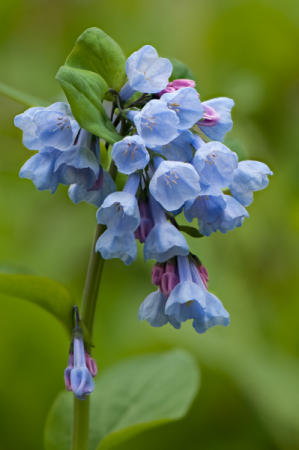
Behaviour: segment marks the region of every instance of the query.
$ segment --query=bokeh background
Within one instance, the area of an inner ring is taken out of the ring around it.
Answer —
[[[202,100],[217,96],[233,97],[236,104],[233,113],[235,125],[226,142],[244,158],[248,157],[266,162],[275,173],[267,190],[255,194],[255,201],[249,209],[250,217],[241,228],[226,235],[216,234],[207,239],[190,239],[190,243],[210,272],[210,287],[221,299],[231,314],[231,327],[209,330],[205,336],[198,336],[188,323],[179,331],[166,327],[157,330],[137,321],[137,310],[144,297],[153,289],[150,280],[151,265],[138,261],[129,268],[116,261],[109,261],[105,266],[95,324],[95,356],[101,369],[127,356],[177,347],[188,349],[197,357],[201,370],[201,389],[187,417],[182,421],[149,431],[120,446],[120,450],[174,449],[237,450],[294,450],[299,448],[299,325],[298,272],[295,265],[298,252],[298,183],[299,97],[299,5],[297,0],[183,0],[116,0],[112,1],[80,0],[0,0],[0,80],[50,102],[62,97],[54,77],[57,69],[64,61],[78,35],[89,26],[101,27],[121,44],[127,55],[147,42],[153,44],[161,55],[182,59],[196,75]],[[21,144],[21,133],[13,127],[13,117],[24,109],[20,104],[1,97],[0,120],[1,151],[0,160],[0,268],[51,277],[67,285],[79,300],[82,290],[87,262],[95,226],[95,208],[87,205],[74,206],[67,198],[66,188],[60,187],[54,197],[48,192],[38,192],[30,181],[18,179],[18,170],[30,154]],[[48,410],[58,392],[63,389],[63,371],[66,364],[69,343],[62,327],[45,312],[35,306],[16,299],[1,297],[0,332],[0,450],[43,449],[43,428]]]

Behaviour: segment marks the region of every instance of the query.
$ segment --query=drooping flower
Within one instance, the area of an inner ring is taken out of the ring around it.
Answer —
[[[98,239],[95,247],[96,251],[100,252],[104,259],[111,259],[118,258],[122,260],[126,265],[130,265],[136,259],[137,253],[137,246],[135,238],[134,233],[129,231],[125,234],[120,235],[115,233],[108,228]]]
[[[129,232],[134,232],[139,225],[140,221],[140,215],[137,201],[135,195],[139,185],[140,177],[138,174],[133,174],[128,177],[127,182],[122,192],[115,192],[107,196],[97,212],[97,221],[101,224],[105,224],[110,231],[117,235],[123,235]]]
[[[129,175],[133,173],[138,170],[144,169],[148,163],[150,158],[143,141],[141,137],[137,135],[132,136],[127,136],[123,139],[114,144],[112,150],[111,155],[119,171],[122,173]]]
[[[207,291],[203,283],[196,267],[192,268],[193,263],[189,263],[189,257],[177,257],[180,282],[175,287],[172,291],[166,303],[165,310],[166,315],[173,317],[179,324],[189,319],[193,320],[192,325],[198,333],[202,333],[212,326],[219,325],[229,325],[229,315],[220,302],[217,297]]]
[[[71,146],[67,151],[60,151],[50,147],[36,154],[26,161],[20,171],[20,177],[31,179],[39,191],[49,189],[54,194],[59,184],[69,185],[75,183],[90,187],[94,184],[99,174],[100,168],[97,157],[91,145],[91,134],[81,129],[79,138],[76,144]]]
[[[253,199],[253,192],[261,190],[267,187],[269,183],[268,175],[274,175],[267,165],[261,162],[257,161],[246,160],[239,162],[238,166],[233,174],[233,178],[229,186],[231,192],[235,199],[239,201],[243,206],[248,206],[252,203]]]
[[[165,313],[165,309],[166,299],[162,292],[158,290],[149,294],[142,303],[139,308],[138,316],[139,320],[146,320],[151,326],[156,327],[160,327],[168,323],[169,319]]]
[[[129,119],[134,121],[138,133],[147,147],[152,148],[161,145],[167,144],[176,138],[179,134],[178,126],[179,120],[175,112],[169,109],[165,103],[160,100],[154,100],[156,99],[150,101],[142,108],[140,112],[130,111],[127,115]]]
[[[195,217],[198,221],[198,225],[200,233],[208,237],[210,234],[219,230],[224,233],[242,225],[244,218],[249,216],[249,215],[245,208],[236,200],[232,197],[224,194],[219,190],[214,190],[210,188],[202,189],[201,194],[193,201],[186,202],[184,209],[184,213],[187,220],[191,222]]]
[[[177,255],[187,255],[189,251],[188,245],[182,233],[166,219],[164,211],[153,197],[150,202],[151,206],[152,215],[154,222],[154,226],[147,237],[144,246],[144,260],[153,259],[159,262],[164,262]]]
[[[65,371],[65,382],[67,390],[71,390],[78,399],[84,400],[86,396],[92,393],[94,389],[94,383],[92,375],[86,364],[86,359],[83,338],[81,333],[77,330],[74,336],[73,341],[73,354],[74,355],[70,356],[68,367]],[[94,363],[93,368],[94,370]]]
[[[180,130],[184,130],[192,128],[195,123],[200,120],[203,114],[204,110],[200,100],[197,92],[194,88],[190,87],[185,87],[173,92],[164,94],[161,98],[161,101],[165,102],[169,109],[175,112],[179,120],[178,127]]]
[[[96,150],[92,148],[92,135],[88,132],[81,129],[79,137],[75,145],[72,146],[68,151],[60,152],[60,153],[55,162],[54,170],[59,173],[59,182],[62,184],[69,185],[75,183],[91,189],[99,175],[100,167],[98,159],[96,154]]]
[[[31,179],[34,184],[38,190],[50,190],[53,194],[57,188],[60,181],[59,177],[59,173],[54,170],[56,160],[60,153],[58,150],[53,150],[48,152],[37,153],[28,160],[25,163],[20,170],[19,174],[20,178],[24,178]]]
[[[202,105],[204,109],[203,120],[199,121],[197,124],[203,132],[209,139],[219,141],[223,141],[226,134],[232,129],[233,123],[231,117],[231,110],[234,105],[234,101],[232,99],[221,97],[202,102]]]
[[[64,380],[67,391],[72,391],[71,378],[71,371],[73,370],[74,366],[74,357],[73,348],[69,355],[68,365],[64,372]],[[95,361],[85,349],[85,362],[86,366],[90,373],[93,378],[97,375],[98,371],[97,365]]]
[[[182,207],[187,200],[191,200],[197,197],[200,192],[199,175],[191,164],[177,161],[162,161],[152,177],[149,187],[151,195],[162,205],[165,210],[170,211],[174,211]]]
[[[243,224],[244,218],[249,217],[249,215],[246,209],[233,197],[229,195],[224,195],[225,203],[226,201],[226,206],[223,212],[223,214],[219,223],[218,228],[220,232],[225,233],[232,230],[237,227],[239,227]]]
[[[126,71],[128,79],[128,83],[123,88],[120,93],[123,100],[126,100],[132,96],[135,91],[138,91],[144,93],[155,93],[159,92],[166,87],[170,75],[172,71],[172,64],[168,59],[159,57],[155,48],[150,45],[145,45],[137,51],[132,54],[127,60],[126,65]]]
[[[68,150],[73,144],[80,128],[79,125],[72,115],[68,104],[62,102],[58,102],[46,107],[34,107],[30,108],[23,113],[16,116],[14,120],[14,124],[23,131],[23,142],[24,146],[31,150],[47,151],[49,147],[62,151]]]
[[[202,288],[206,289],[206,304],[205,313],[203,317],[198,318],[193,321],[193,326],[198,333],[204,333],[208,329],[214,326],[220,325],[224,326],[228,326],[230,322],[230,318],[228,313],[223,306],[221,302],[214,294],[210,293],[207,289],[200,273],[194,262],[190,262],[190,266],[192,281],[198,284]]]
[[[200,177],[200,182],[205,185],[221,189],[227,187],[232,181],[234,172],[238,165],[238,158],[236,153],[231,151],[231,150],[221,143],[216,141],[214,141],[204,144],[202,144],[196,152],[193,160],[193,164],[197,171]]]
[[[116,187],[114,182],[110,174],[101,167],[100,168],[100,174],[92,187],[88,188],[81,184],[73,184],[69,187],[68,194],[73,203],[77,204],[83,201],[94,205],[100,207],[103,202],[108,195],[116,191]]]

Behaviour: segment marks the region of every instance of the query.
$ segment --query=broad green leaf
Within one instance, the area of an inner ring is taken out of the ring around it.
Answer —
[[[179,230],[193,237],[198,238],[204,237],[197,229],[191,226],[179,225]]]
[[[198,387],[198,370],[193,357],[186,352],[179,349],[164,353],[146,355],[125,360],[106,370],[100,375],[96,385],[96,390],[91,396],[89,450],[102,450],[112,448],[142,431],[183,417],[187,412],[196,394]],[[72,424],[72,395],[66,392],[59,395],[50,411],[47,421],[45,435],[45,450],[69,450]]]
[[[104,95],[108,88],[107,84],[99,74],[86,70],[71,67],[64,65],[59,70],[56,76],[62,87],[71,106],[72,111],[75,117],[81,126],[92,133],[103,138],[112,144],[121,138],[120,137],[113,126],[111,122],[108,118],[103,107],[102,102]]]
[[[170,81],[183,78],[195,80],[195,78],[191,70],[182,62],[174,58],[169,58],[173,66],[173,70],[171,75],[170,77]]]
[[[64,286],[57,282],[47,278],[30,275],[10,274],[0,273],[0,294],[19,298],[36,304],[45,309],[60,321],[66,328],[69,333],[72,328],[72,307],[74,303],[69,292]]]
[[[101,29],[93,27],[84,31],[79,37],[72,51],[66,61],[66,65],[88,70],[99,74],[106,82],[109,87],[119,91],[125,82],[126,77],[125,66],[126,59],[121,49],[117,43]]]
[[[83,32],[77,41],[64,66],[59,69],[56,77],[60,83],[66,95],[71,107],[73,114],[83,128],[111,143],[117,142],[120,138],[111,122],[107,116],[102,104],[104,97],[107,97],[109,88],[120,90],[124,83],[126,75],[125,70],[125,57],[121,49],[116,42],[100,29],[96,28],[89,28]]]
[[[29,94],[25,93],[22,92],[2,82],[0,82],[0,94],[28,107],[39,106],[47,106],[48,103],[45,101],[34,97]]]

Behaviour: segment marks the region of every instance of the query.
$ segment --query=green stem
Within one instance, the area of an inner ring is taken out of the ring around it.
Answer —
[[[100,235],[104,232],[105,228],[103,225],[97,225],[92,251],[90,257],[86,279],[85,284],[82,301],[81,308],[81,319],[87,329],[88,333],[92,335],[95,310],[99,287],[104,263],[104,259],[101,257],[100,253],[95,251],[95,246],[98,239]]]
[[[0,94],[17,102],[24,105],[29,107],[36,106],[46,106],[48,103],[43,100],[38,99],[28,94],[22,92],[10,86],[9,86],[2,82],[0,82]]]
[[[88,446],[88,440],[89,418],[89,396],[84,400],[80,400],[74,397],[73,414],[73,426],[72,445],[71,450],[87,450]]]
[[[99,252],[95,252],[95,245],[99,237],[103,232],[105,228],[101,225],[97,225],[95,237],[90,257],[83,295],[81,309],[81,319],[89,336],[92,337],[93,325],[100,281],[104,263],[104,261]],[[87,450],[88,446],[89,411],[89,397],[82,401],[74,397],[73,416],[73,422],[72,443],[71,450]]]

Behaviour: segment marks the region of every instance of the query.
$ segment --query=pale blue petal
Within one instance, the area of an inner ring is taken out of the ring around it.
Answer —
[[[77,398],[81,399],[85,399],[85,397],[94,391],[94,382],[92,377],[87,367],[81,367],[79,368],[73,368],[70,375],[71,387],[74,394]]]
[[[155,172],[151,180],[149,187],[151,195],[168,211],[174,211],[179,209],[187,200],[191,200],[195,198],[199,195],[200,191],[199,177],[195,169],[191,164],[187,163],[172,161],[163,161]]]
[[[120,236],[115,234],[111,231],[107,229],[99,238],[96,244],[96,251],[99,251],[104,259],[120,258],[126,265],[130,265],[136,258],[137,254],[137,246],[135,238],[132,232]]]
[[[204,126],[199,123],[198,124],[200,128],[208,138],[212,140],[223,141],[226,134],[232,129],[233,123],[231,116],[231,110],[234,105],[234,101],[232,99],[221,97],[206,101],[202,103],[203,106],[207,105],[213,108],[219,116],[219,121],[213,126]]]
[[[224,210],[223,215],[219,224],[219,230],[224,233],[242,225],[245,217],[249,217],[247,210],[236,200],[232,197],[228,195],[224,195],[226,203],[226,207]]]
[[[104,224],[115,234],[122,235],[136,230],[140,223],[140,214],[137,201],[135,196],[127,192],[121,191],[123,192],[114,192],[108,196],[106,198],[97,212],[97,220],[99,224]]]
[[[164,325],[168,322],[168,318],[165,313],[165,306],[166,300],[164,296],[159,289],[158,291],[153,292],[148,295],[140,306],[138,314],[138,318],[141,322],[141,320],[146,320],[151,326],[156,327],[160,327]]]
[[[165,103],[160,100],[150,100],[143,108],[140,112],[134,115],[133,119],[139,135],[143,140],[146,146],[150,148],[167,144],[176,138],[179,134],[177,126],[179,121],[175,112],[168,109]]]
[[[70,198],[75,204],[79,203],[83,201],[96,206],[100,207],[103,202],[108,195],[117,190],[114,182],[112,178],[109,173],[103,170],[103,181],[102,179],[101,187],[97,188],[91,188],[87,189],[84,185],[72,184],[68,190],[68,194]]]
[[[232,194],[243,206],[248,206],[252,203],[253,199],[253,192],[261,190],[267,187],[269,182],[268,176],[273,174],[273,173],[266,164],[258,161],[253,161],[248,160],[240,162],[237,169],[235,170],[233,179],[229,187]]]
[[[212,232],[216,232],[219,226],[219,222],[221,221],[226,204],[224,195],[220,192],[215,195],[207,194],[207,189],[203,194],[197,197],[194,201],[190,201],[186,203],[184,209],[184,213],[186,218],[190,223],[194,218],[198,218],[198,224],[200,233],[208,237]]]
[[[74,146],[72,149],[66,152],[61,152],[55,163],[55,171],[59,171],[60,182],[67,185],[72,184],[81,184],[89,188],[94,184],[99,174],[100,166],[94,153],[87,147]]]
[[[214,326],[220,325],[224,326],[228,326],[230,322],[230,318],[229,314],[223,306],[220,300],[213,294],[207,291],[206,296],[206,305],[205,312],[203,317],[199,319],[195,319],[193,322],[193,326],[195,330],[199,333],[204,333],[208,329]]]
[[[122,140],[114,144],[113,146],[111,155],[119,171],[120,172],[128,175],[134,173],[135,171],[144,169],[148,163],[150,158],[143,141],[141,137],[137,135],[132,136],[127,136]]]
[[[33,107],[26,110],[25,112],[15,116],[14,121],[15,126],[23,131],[23,145],[27,148],[31,150],[37,150],[39,139],[37,132],[37,127],[33,119],[35,113],[42,110],[42,107]]]
[[[238,165],[238,158],[236,153],[232,151],[220,142],[214,141],[202,145],[196,152],[193,160],[193,164],[199,174],[201,183],[222,189],[228,186],[232,181],[234,172]]]
[[[38,153],[33,156],[28,160],[24,164],[21,169],[19,175],[22,178],[26,178],[31,179],[34,184],[38,190],[50,190],[53,194],[57,188],[60,181],[58,174],[54,172],[54,168],[56,160],[60,153],[59,151],[53,150],[52,152],[48,152]]]
[[[154,93],[159,92],[167,86],[168,79],[172,72],[172,65],[168,59],[159,57],[155,48],[149,45],[145,45],[140,49],[132,54],[128,59],[126,63],[126,72],[128,77],[128,81],[131,88],[137,91],[147,93]]]
[[[172,110],[176,113],[179,120],[178,127],[181,130],[185,130],[193,127],[196,122],[200,120],[203,114],[203,107],[199,98],[199,95],[195,89],[191,87],[185,87],[173,92],[164,94],[160,99],[167,104],[168,108]]]
[[[206,291],[197,284],[191,281],[183,281],[176,286],[172,291],[166,303],[165,311],[167,315],[173,316],[177,322],[183,322],[189,319],[196,319],[198,320],[204,318],[204,313],[206,306]]]
[[[159,153],[169,160],[176,161],[186,162],[190,162],[193,156],[194,148],[193,144],[194,142],[194,138],[193,134],[189,131],[185,130],[175,139],[168,144],[161,146],[153,148],[153,151]]]
[[[173,257],[179,255],[183,256],[188,255],[189,251],[188,245],[184,236],[176,227],[169,222],[165,221],[165,222],[156,224],[148,235],[144,245],[144,260],[153,259],[159,262],[164,262]]]
[[[72,145],[80,129],[79,125],[72,115],[69,107],[66,103],[58,102],[48,107],[34,107],[15,117],[15,125],[19,128],[23,130],[23,143],[27,148],[46,152],[48,147],[51,147],[61,151],[68,150]]]

